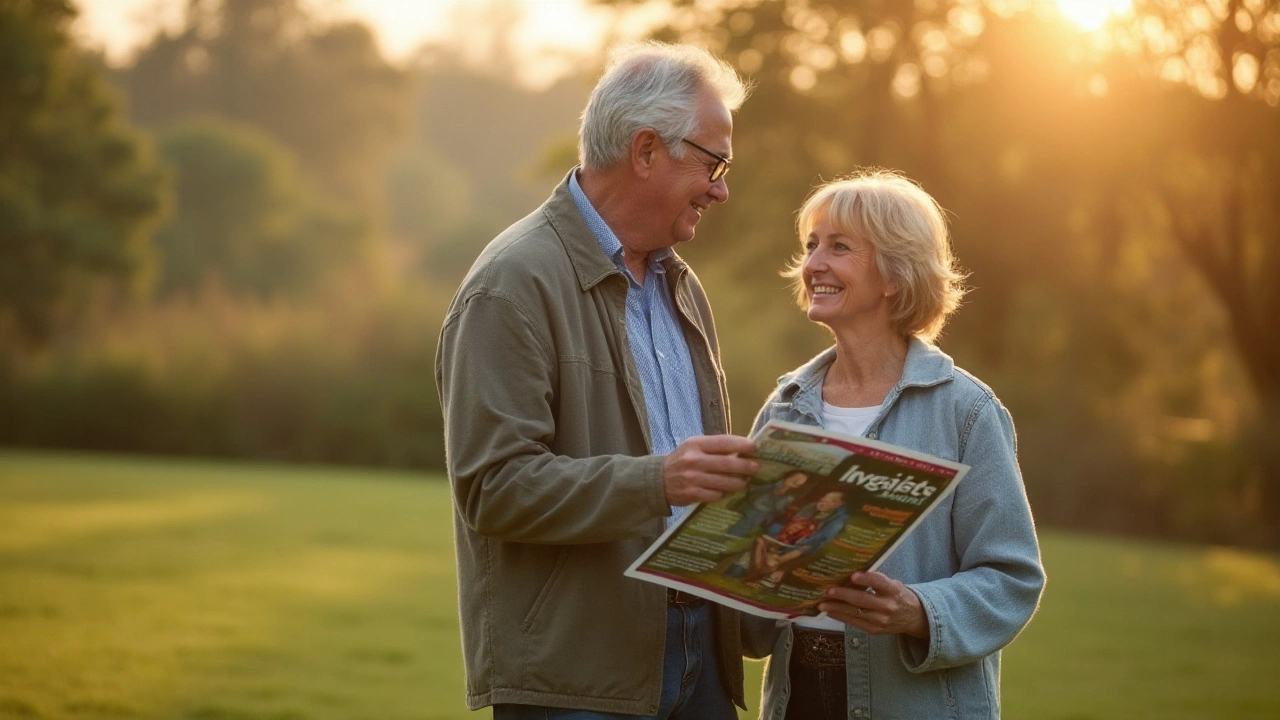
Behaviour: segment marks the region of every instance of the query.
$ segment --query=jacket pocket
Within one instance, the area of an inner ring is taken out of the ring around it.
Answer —
[[[994,693],[985,659],[940,671],[940,675],[945,678],[943,700],[947,708],[947,716],[953,718],[999,718],[998,695]]]
[[[951,668],[938,671],[941,693],[941,699],[942,707],[946,707],[946,718],[954,718],[958,717],[958,703],[956,695],[955,680]]]
[[[553,593],[554,587],[562,574],[567,563],[572,547],[567,546],[559,548],[554,565],[528,612],[524,617],[520,625],[521,631],[529,633],[541,610]]]

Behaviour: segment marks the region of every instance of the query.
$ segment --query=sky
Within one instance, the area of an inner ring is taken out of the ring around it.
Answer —
[[[374,29],[384,53],[392,60],[405,60],[423,43],[448,37],[454,27],[481,26],[486,20],[485,12],[502,3],[514,7],[523,18],[516,36],[517,49],[530,61],[522,64],[523,79],[535,85],[544,84],[574,67],[574,62],[598,48],[611,25],[607,11],[588,5],[587,0],[302,0],[318,17],[330,19],[349,18],[362,20]],[[175,27],[180,23],[187,0],[73,0],[82,11],[75,27],[76,35],[88,44],[104,49],[111,62],[126,62],[132,49],[158,27]],[[637,30],[645,25],[645,14],[638,14],[629,26]]]
[[[483,53],[495,6],[518,11],[521,21],[515,36],[521,79],[532,86],[544,86],[579,67],[583,59],[594,54],[611,31],[621,37],[636,37],[663,17],[667,10],[661,3],[634,10],[621,24],[611,19],[610,11],[583,0],[300,0],[318,17],[326,19],[360,19],[372,27],[386,56],[396,62],[410,57],[421,44],[451,37],[456,27],[473,27],[480,31],[464,45]],[[82,10],[74,31],[83,42],[104,49],[111,63],[126,62],[132,49],[158,27],[177,27],[188,0],[73,0]],[[1065,18],[1087,32],[1099,28],[1108,18],[1131,11],[1131,0],[1054,0]]]

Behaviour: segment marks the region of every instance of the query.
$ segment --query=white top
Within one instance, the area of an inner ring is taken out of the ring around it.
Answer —
[[[825,429],[857,437],[863,437],[869,426],[881,409],[881,405],[866,407],[847,408],[834,406],[824,401],[823,406],[822,418]]]
[[[881,405],[868,407],[846,408],[834,406],[824,401],[823,405],[822,420],[824,427],[829,430],[857,437],[862,437],[881,409]],[[819,618],[805,616],[794,620],[795,624],[806,628],[838,632],[843,632],[845,627],[844,623],[826,616]]]

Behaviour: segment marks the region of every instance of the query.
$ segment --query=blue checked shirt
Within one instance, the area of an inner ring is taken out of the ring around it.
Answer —
[[[700,396],[688,347],[682,332],[661,261],[672,255],[670,248],[650,253],[643,286],[637,282],[624,262],[622,244],[592,205],[578,184],[575,172],[570,175],[569,188],[573,200],[606,256],[610,258],[628,280],[625,323],[634,361],[641,380],[654,454],[668,454],[689,437],[703,434]],[[673,514],[668,523],[682,514],[684,508],[672,508]]]

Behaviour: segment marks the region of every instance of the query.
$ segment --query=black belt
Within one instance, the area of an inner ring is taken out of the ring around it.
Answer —
[[[695,608],[700,607],[708,602],[704,598],[688,593],[677,590],[669,587],[666,592],[667,596],[667,604],[672,605],[685,606]]]
[[[795,646],[792,657],[794,661],[809,669],[822,669],[842,667],[845,665],[844,645],[844,634],[839,632],[823,631],[796,626],[794,630]]]

